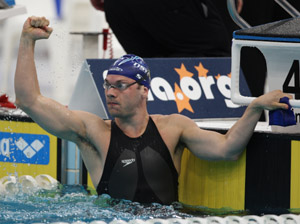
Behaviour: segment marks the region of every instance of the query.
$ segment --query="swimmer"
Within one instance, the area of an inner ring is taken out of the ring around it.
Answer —
[[[147,108],[147,99],[150,86],[150,71],[143,59],[134,55],[126,55],[120,58],[108,68],[108,73],[103,85],[105,93],[107,108],[114,120],[104,120],[93,114],[83,111],[74,111],[57,102],[42,95],[40,91],[34,59],[34,49],[36,40],[49,38],[52,32],[47,19],[43,17],[30,17],[25,21],[21,36],[15,78],[16,105],[29,115],[32,119],[48,132],[59,137],[76,143],[80,149],[81,155],[99,195],[105,193],[114,198],[125,199],[145,203],[157,202],[163,204],[169,204],[178,200],[178,177],[180,173],[181,161],[183,150],[186,146],[198,158],[209,160],[236,160],[245,148],[264,109],[272,110],[277,109],[288,109],[288,104],[279,103],[279,99],[286,96],[292,99],[290,95],[277,90],[256,98],[248,107],[243,115],[225,135],[219,133],[200,129],[193,120],[180,114],[162,115],[149,115]]]

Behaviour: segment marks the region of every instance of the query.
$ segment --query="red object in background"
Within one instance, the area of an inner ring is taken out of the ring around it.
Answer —
[[[92,5],[94,5],[92,6],[98,10],[104,11],[104,0],[90,0]]]
[[[108,48],[109,51],[109,58],[112,59],[113,57],[112,39],[112,35],[109,31],[109,28],[105,28],[107,29],[102,29],[103,39],[103,47],[102,45],[103,53],[103,58],[105,58],[105,55]]]
[[[103,29],[103,50],[107,50],[107,40],[108,42],[109,29]]]
[[[5,94],[4,94],[0,96],[0,107],[12,108],[15,109],[16,107],[13,103],[8,101],[8,96]]]

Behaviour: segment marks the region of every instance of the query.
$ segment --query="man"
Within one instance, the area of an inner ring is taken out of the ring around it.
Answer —
[[[98,116],[82,111],[72,111],[55,101],[41,95],[38,83],[34,59],[35,40],[48,38],[52,31],[46,18],[29,17],[24,24],[20,42],[15,79],[16,104],[23,110],[36,122],[47,131],[59,137],[75,142],[81,150],[81,154],[98,194],[108,193],[115,198],[122,198],[146,203],[157,202],[164,204],[169,204],[178,199],[178,184],[177,179],[180,172],[181,159],[184,147],[186,147],[199,158],[210,160],[236,160],[242,152],[251,136],[263,109],[288,109],[288,105],[279,103],[279,99],[285,96],[292,97],[279,91],[274,91],[258,98],[251,103],[240,120],[224,135],[214,132],[202,130],[190,119],[179,114],[165,115],[149,115],[147,111],[147,97],[150,86],[150,75],[148,67],[141,58],[131,55],[126,55],[115,62],[109,69],[104,85],[107,107],[114,120],[103,120]]]

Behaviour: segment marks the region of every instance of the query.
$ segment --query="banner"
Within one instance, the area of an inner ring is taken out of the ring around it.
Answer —
[[[60,179],[60,163],[58,160],[58,154],[60,158],[60,154],[58,152],[58,148],[60,148],[57,137],[50,134],[44,130],[38,125],[31,121],[23,121],[22,118],[10,116],[9,118],[0,119],[0,178],[4,176],[15,175],[21,176],[24,175],[30,175],[34,177],[40,174],[47,174],[56,179]]]
[[[187,116],[193,119],[212,118],[233,118],[240,117],[246,108],[235,104],[230,100],[231,86],[231,58],[169,58],[167,59],[144,59],[150,68],[151,74],[151,87],[148,98],[148,112],[151,114],[166,114],[179,113]],[[103,78],[106,76],[107,68],[115,61],[107,59],[87,59],[88,68],[93,78],[106,110],[105,102],[105,98],[103,86]],[[240,79],[240,92],[246,95],[251,95],[248,87],[244,78]]]
[[[32,164],[49,165],[49,157],[50,149],[49,151],[50,144],[50,140],[48,135],[27,134],[21,133],[12,133],[0,132],[0,162],[8,162],[21,163]]]

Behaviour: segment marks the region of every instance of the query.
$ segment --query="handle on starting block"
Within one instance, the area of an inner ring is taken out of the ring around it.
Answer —
[[[241,51],[242,47],[255,47],[260,50],[265,58],[267,67],[267,83],[265,91],[271,91],[277,89],[283,90],[284,92],[292,94],[299,94],[300,84],[299,82],[300,78],[299,69],[300,53],[300,43],[290,43],[280,42],[248,40],[243,40],[233,39],[232,50],[231,75],[231,99],[235,104],[244,105],[248,105],[257,97],[245,96],[241,95],[239,88],[240,72],[240,65]],[[300,108],[300,99],[294,99],[289,101],[291,106],[295,108]],[[298,62],[296,67],[294,62]],[[286,89],[289,91],[284,91]]]

